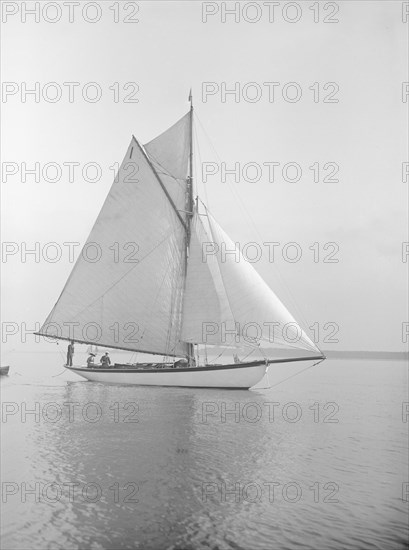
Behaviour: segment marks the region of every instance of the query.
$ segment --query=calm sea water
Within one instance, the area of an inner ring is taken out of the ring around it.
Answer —
[[[402,403],[407,401],[407,368],[404,362],[328,361],[270,389],[235,391],[108,386],[83,381],[74,375],[61,373],[61,359],[51,354],[38,355],[16,354],[7,357],[13,368],[9,377],[1,377],[2,410],[2,549],[12,549],[153,549],[233,549],[237,550],[294,549],[400,549],[408,547],[408,478],[407,423],[402,415]],[[302,368],[298,365],[272,371],[269,383],[275,383]]]

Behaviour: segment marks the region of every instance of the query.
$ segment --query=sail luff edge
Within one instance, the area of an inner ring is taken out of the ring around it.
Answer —
[[[187,227],[177,208],[170,195],[163,183],[160,177],[148,156],[146,152],[134,135],[133,134],[133,138],[151,169],[160,185],[172,207],[176,214],[179,220],[182,224],[186,232],[187,231]]]

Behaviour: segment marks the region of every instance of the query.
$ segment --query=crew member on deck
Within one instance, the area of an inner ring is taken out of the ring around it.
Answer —
[[[71,341],[67,349],[67,366],[72,366],[73,364],[74,346],[74,341]]]
[[[101,358],[101,363],[102,367],[108,367],[111,365],[111,361],[108,352],[106,352]]]
[[[89,357],[87,359],[87,366],[89,367],[93,367],[94,365],[94,361],[95,355],[94,353],[90,353]]]

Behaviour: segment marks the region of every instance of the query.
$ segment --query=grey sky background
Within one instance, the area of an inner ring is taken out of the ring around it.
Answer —
[[[279,242],[274,263],[269,262],[267,248],[255,267],[299,320],[308,327],[317,322],[322,329],[319,344],[324,349],[405,351],[401,324],[407,321],[407,265],[402,259],[402,242],[407,241],[407,183],[402,182],[402,163],[408,161],[408,104],[402,101],[402,81],[408,81],[408,23],[402,22],[402,2],[339,2],[338,24],[313,23],[312,2],[298,2],[302,9],[301,21],[291,24],[283,20],[279,3],[274,24],[269,22],[266,8],[258,23],[234,22],[231,16],[222,24],[219,13],[202,23],[202,2],[139,2],[138,24],[113,23],[112,1],[101,2],[102,19],[92,25],[79,16],[70,24],[66,11],[58,23],[22,21],[20,12],[2,24],[2,79],[33,87],[33,83],[79,81],[74,103],[69,103],[66,89],[58,103],[35,102],[32,95],[22,104],[20,93],[2,100],[2,162],[28,163],[98,162],[104,170],[99,183],[86,182],[78,170],[75,182],[69,183],[66,171],[58,183],[22,181],[20,172],[2,183],[2,240],[33,248],[35,242],[85,242],[112,182],[113,174],[109,167],[122,160],[133,133],[143,144],[162,132],[187,111],[189,87],[193,88],[196,112],[221,159],[230,169],[234,163],[297,162],[304,171],[299,183],[284,182],[279,172],[275,183],[269,182],[267,170],[259,182],[220,182],[220,176],[209,177],[205,188],[201,181],[200,160],[218,162],[197,123],[200,155],[196,155],[196,182],[199,194],[228,234],[241,243]],[[2,261],[2,322],[26,322],[29,327],[44,320],[57,299],[73,266],[65,248],[61,262],[51,263],[28,256],[25,264],[18,253]],[[223,104],[220,93],[202,101],[203,82],[239,84],[271,82],[298,82],[304,94],[298,103],[285,102],[278,87],[276,101],[269,102],[266,86],[259,102],[234,101],[231,94]],[[337,183],[314,182],[309,165],[334,161],[340,166]],[[310,85],[337,82],[339,103],[314,103]],[[339,246],[338,263],[314,262],[311,244],[334,242]],[[114,102],[110,85],[137,82],[139,103]],[[90,104],[81,97],[81,86],[92,81],[100,84],[103,94],[100,102]],[[281,255],[282,245],[296,241],[302,249],[302,257],[296,264],[285,261]],[[337,344],[323,342],[325,322],[338,324]],[[10,337],[5,349],[22,347],[17,336]]]

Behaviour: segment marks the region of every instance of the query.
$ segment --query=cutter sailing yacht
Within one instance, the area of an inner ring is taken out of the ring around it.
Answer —
[[[320,361],[326,357],[301,328],[287,309],[219,225],[203,203],[194,197],[193,166],[193,103],[190,95],[190,111],[170,128],[144,146],[133,136],[117,175],[82,251],[57,302],[39,331],[40,335],[91,345],[161,356],[163,360],[144,363],[116,363],[108,367],[78,365],[65,368],[91,381],[119,384],[224,388],[250,388],[260,382],[271,364],[298,361]],[[208,350],[221,348],[236,356],[233,362],[215,364],[208,360]],[[265,347],[298,350],[293,356],[273,358],[264,351]],[[90,261],[86,253],[92,248],[100,252],[98,261]],[[221,257],[223,245],[229,250],[237,249],[236,259],[231,254]],[[115,248],[128,251],[121,261],[114,255]],[[246,359],[254,352],[260,353],[260,358]],[[237,355],[247,349],[245,358],[240,361]],[[205,254],[210,242],[212,253]]]

